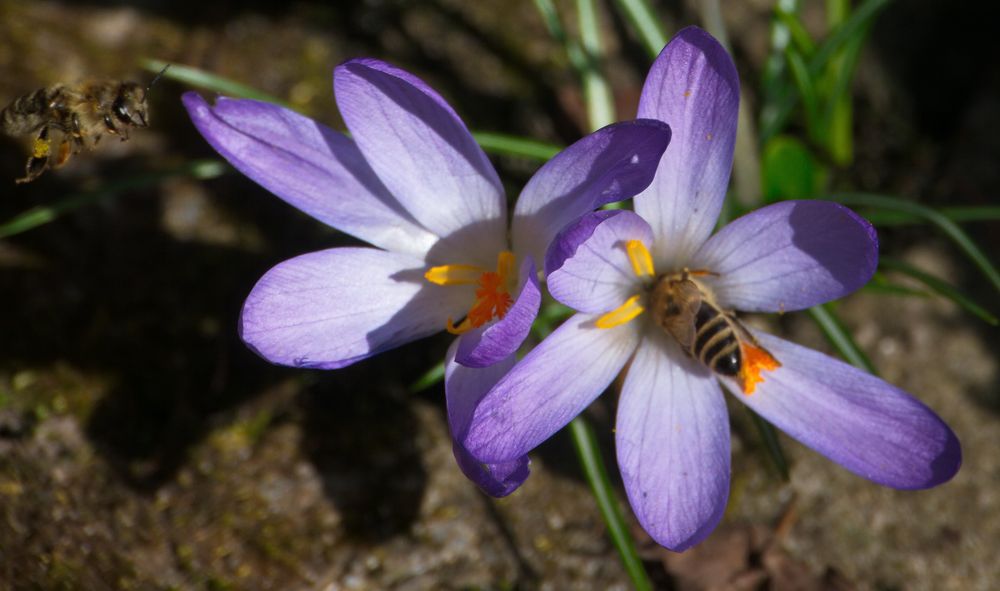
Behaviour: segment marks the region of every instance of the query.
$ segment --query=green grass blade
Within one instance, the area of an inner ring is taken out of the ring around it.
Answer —
[[[614,0],[617,7],[636,32],[645,50],[651,58],[656,58],[667,42],[669,37],[660,25],[660,20],[645,0]]]
[[[613,544],[618,551],[635,589],[639,591],[652,591],[652,585],[639,558],[610,483],[599,448],[592,429],[582,416],[578,416],[570,424],[570,431],[578,457],[606,525]]]
[[[953,301],[967,311],[994,326],[998,326],[998,318],[963,294],[951,284],[902,261],[892,258],[882,257],[879,262],[880,267],[907,275],[922,283],[934,292]]]
[[[443,380],[445,375],[445,365],[443,360],[429,369],[408,387],[409,393],[417,393],[427,389],[437,384]]]
[[[993,285],[1000,292],[1000,274],[988,258],[965,232],[954,222],[939,212],[931,208],[898,198],[880,195],[861,193],[843,193],[832,195],[830,199],[846,205],[868,207],[906,213],[920,218],[936,226],[957,245]]]
[[[768,421],[756,413],[747,406],[745,406],[751,417],[760,437],[768,456],[781,478],[786,482],[790,480],[790,473],[789,464],[783,451],[777,431]]]
[[[601,70],[603,59],[603,50],[600,33],[600,24],[597,15],[596,0],[577,0],[576,4],[577,8],[582,45],[586,58],[587,67],[582,73],[589,125],[592,131],[604,127],[616,121],[613,97],[610,88]]]
[[[775,14],[785,27],[787,27],[790,39],[799,53],[807,57],[811,56],[815,52],[816,46],[811,36],[802,24],[798,16],[797,11],[791,11],[785,10],[779,5],[775,10]]]
[[[561,146],[522,137],[490,132],[473,131],[472,135],[484,150],[493,154],[523,157],[544,162],[550,159],[562,150]]]
[[[153,186],[167,179],[182,176],[190,176],[200,179],[211,179],[219,176],[229,169],[225,164],[217,160],[196,160],[177,167],[160,171],[148,172],[124,178],[107,184],[95,190],[74,194],[57,201],[51,205],[38,206],[25,211],[0,225],[0,238],[5,238],[25,232],[53,221],[70,212],[114,198],[124,192]]]
[[[830,304],[822,304],[808,309],[809,316],[814,320],[828,340],[845,360],[859,368],[863,369],[874,375],[878,375],[874,366],[856,343],[835,312]]]
[[[194,67],[171,63],[169,68],[163,74],[163,78],[169,79],[195,87],[232,97],[254,99],[276,104],[287,108],[291,108],[289,104],[278,98],[241,83],[211,73]],[[160,72],[168,62],[151,59],[143,59],[142,63],[143,67],[152,72]]]
[[[792,78],[801,97],[805,111],[807,128],[814,139],[820,137],[819,101],[814,83],[807,66],[801,55],[793,48],[789,48],[786,52],[786,58]]]
[[[960,223],[1000,221],[1000,206],[955,206],[936,209],[937,212],[953,222]],[[861,212],[863,216],[876,226],[888,226],[918,224],[927,223],[926,219],[906,212],[866,209]]]

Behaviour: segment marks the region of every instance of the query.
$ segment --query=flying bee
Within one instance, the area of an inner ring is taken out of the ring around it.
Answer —
[[[654,320],[666,332],[676,339],[686,353],[720,375],[735,378],[739,381],[745,394],[752,394],[758,382],[764,381],[760,374],[762,370],[773,370],[781,365],[753,336],[740,322],[733,313],[725,311],[716,304],[710,294],[691,277],[698,275],[711,275],[709,271],[690,271],[686,269],[679,273],[667,274],[659,276],[651,289],[650,306]]]
[[[67,162],[71,154],[75,154],[86,148],[94,148],[104,133],[116,135],[123,141],[128,140],[130,128],[146,128],[149,123],[147,100],[148,91],[166,70],[167,66],[145,88],[136,82],[107,80],[89,81],[74,85],[58,84],[40,89],[16,99],[0,112],[0,129],[8,136],[17,137],[31,134],[35,135],[24,178],[17,179],[16,183],[25,183],[36,179],[48,168],[58,168]]]

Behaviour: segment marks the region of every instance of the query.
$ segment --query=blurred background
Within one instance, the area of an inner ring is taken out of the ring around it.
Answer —
[[[201,161],[217,157],[193,128],[178,99],[189,87],[170,77],[157,83],[149,96],[151,128],[135,130],[127,143],[110,138],[29,184],[15,185],[28,155],[24,142],[0,137],[0,421],[0,589],[627,589],[629,584],[565,434],[558,434],[533,455],[532,476],[521,490],[504,500],[488,499],[461,475],[452,458],[440,383],[415,393],[410,386],[442,359],[450,339],[443,334],[335,372],[274,368],[241,345],[235,330],[241,302],[261,274],[282,259],[352,241],[293,209],[232,170]],[[954,481],[928,492],[894,492],[858,478],[785,437],[781,441],[792,468],[788,481],[774,468],[746,411],[733,407],[733,488],[724,524],[701,546],[678,556],[651,544],[622,503],[650,577],[662,589],[991,589],[1000,579],[1000,387],[998,383],[998,330],[943,298],[866,288],[839,304],[836,312],[882,375],[930,405],[953,427],[964,445],[965,464]],[[92,78],[151,80],[147,59],[199,68],[270,94],[326,124],[343,130],[332,95],[331,69],[357,55],[383,58],[420,76],[447,98],[471,128],[567,145],[589,131],[581,83],[532,1],[370,0],[358,2],[0,1],[0,107],[40,87]],[[821,189],[886,194],[931,207],[1000,205],[1000,56],[988,2],[895,1],[877,14],[850,87],[852,152],[847,159],[815,150]],[[928,224],[897,222],[879,225],[882,255],[945,279],[996,314],[997,291],[948,239]],[[767,102],[761,87],[773,45],[774,1],[721,2],[721,13],[752,116]],[[606,54],[601,62],[619,119],[634,117],[642,82],[652,60],[616,2],[596,2]],[[690,24],[704,24],[705,4],[691,0],[650,2],[666,34]],[[807,345],[832,352],[816,325],[801,313],[755,321]],[[617,479],[611,446],[615,396],[603,396],[587,413]],[[492,156],[512,197],[540,163],[526,157]],[[1000,224],[975,218],[962,226],[992,260],[1000,260]],[[798,12],[805,31],[818,40],[828,33],[827,3],[806,0]],[[815,145],[797,111],[784,132],[793,144]],[[575,3],[555,2],[570,35],[575,35]],[[757,180],[744,190],[766,197],[777,189]]]

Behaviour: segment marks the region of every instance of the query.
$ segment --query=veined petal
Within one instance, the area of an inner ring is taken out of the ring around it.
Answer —
[[[420,226],[387,190],[350,139],[308,118],[281,107],[258,101],[219,97],[213,107],[195,92],[187,92],[182,99],[196,128],[212,146],[238,170],[291,205],[324,223],[387,250],[421,256],[436,242],[437,237]]]
[[[475,459],[462,444],[475,408],[483,396],[515,363],[515,357],[511,355],[489,367],[474,369],[460,365],[454,361],[458,345],[457,339],[448,350],[445,368],[445,388],[448,412],[449,426],[453,441],[453,452],[460,468],[464,474],[485,492],[495,497],[504,497],[520,486],[529,475],[529,460],[526,455],[507,462],[486,464]]]
[[[495,170],[462,121],[444,100],[421,80],[404,71],[375,59],[355,59],[338,66],[334,77],[335,97],[342,116],[359,148],[380,179],[409,213],[425,227],[452,244],[452,251],[468,256],[471,261],[489,261],[506,246],[506,202],[502,186]],[[439,258],[446,259],[449,254],[442,253]]]
[[[514,303],[503,318],[481,330],[473,330],[461,336],[458,340],[458,349],[455,362],[470,368],[480,368],[488,366],[514,354],[528,335],[532,324],[537,316],[541,300],[541,292],[537,276],[537,269],[530,255],[521,265],[519,283],[522,287]]]
[[[642,281],[634,272],[626,250],[626,243],[631,240],[640,240],[649,250],[653,243],[652,230],[642,218],[630,211],[618,210],[614,212],[595,212],[584,217],[561,233],[549,250],[572,254],[560,262],[558,267],[551,271],[546,280],[549,291],[556,300],[578,311],[590,313],[602,313],[616,308],[630,297],[639,293],[644,289]],[[587,237],[583,230],[589,228],[594,220],[598,221]],[[558,257],[552,256],[554,264]]]
[[[513,244],[516,252],[530,254],[541,261],[549,243],[566,224],[604,204],[631,198],[649,185],[671,136],[670,127],[661,121],[637,120],[612,124],[579,140],[558,154],[539,169],[524,188],[517,202],[512,225]]]
[[[728,415],[722,391],[709,371],[683,354],[677,344],[660,333],[653,333],[643,339],[627,372],[618,407],[616,434],[617,456],[628,498],[641,525],[657,542],[671,550],[680,552],[702,541],[716,526],[724,513],[729,491],[730,467],[730,435]]]
[[[747,311],[776,312],[803,309],[847,295],[864,285],[876,270],[878,258],[878,236],[870,223],[840,204],[823,201],[785,201],[756,210],[734,221],[710,238],[692,259],[691,267],[711,270],[719,276],[707,276],[702,280],[713,288],[718,303],[725,307]]]
[[[389,349],[440,331],[449,317],[460,313],[471,298],[471,289],[437,287],[423,279],[424,263],[416,257],[368,248],[337,248],[302,255],[282,262],[267,272],[256,284],[245,302],[240,319],[240,335],[250,348],[271,362],[288,366],[330,369],[342,367]]]
[[[578,314],[569,319],[531,351],[484,396],[475,410],[464,444],[473,456],[484,462],[507,462],[522,456],[555,433],[586,408],[612,381],[631,355],[640,339],[637,322],[606,330],[595,328],[592,315]]]
[[[794,438],[853,472],[877,483],[899,489],[919,489],[933,487],[952,478],[961,464],[961,448],[955,434],[933,411],[901,389],[838,360],[770,335],[753,331],[758,340],[781,362],[782,366],[767,373],[752,395],[744,395],[733,380],[723,381],[735,396],[763,417]]]
[[[711,35],[696,27],[688,27],[677,33],[656,59],[645,81],[638,109],[639,117],[659,119],[670,124],[674,136],[661,161],[655,178],[648,188],[634,199],[635,211],[649,222],[657,239],[654,260],[666,269],[683,265],[711,233],[719,214],[728,184],[732,165],[739,100],[739,80],[734,64],[726,51]]]

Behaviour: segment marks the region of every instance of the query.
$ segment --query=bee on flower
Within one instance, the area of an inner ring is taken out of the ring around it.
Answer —
[[[865,284],[877,268],[877,234],[868,222],[840,204],[821,201],[787,201],[759,209],[728,224],[713,235],[729,181],[737,123],[739,83],[732,59],[715,39],[694,26],[680,31],[656,59],[643,87],[638,116],[668,122],[674,134],[650,186],[634,198],[634,211],[593,211],[561,231],[545,255],[546,285],[555,299],[577,311],[480,397],[461,445],[482,462],[504,462],[525,455],[580,413],[624,371],[615,427],[616,452],[628,499],[641,525],[661,545],[680,552],[703,540],[717,525],[727,504],[730,474],[730,432],[723,389],[793,437],[851,471],[877,483],[899,489],[929,488],[950,480],[961,464],[961,449],[955,434],[936,414],[906,392],[838,360],[743,325],[734,312],[779,312],[799,310],[848,295]]]

